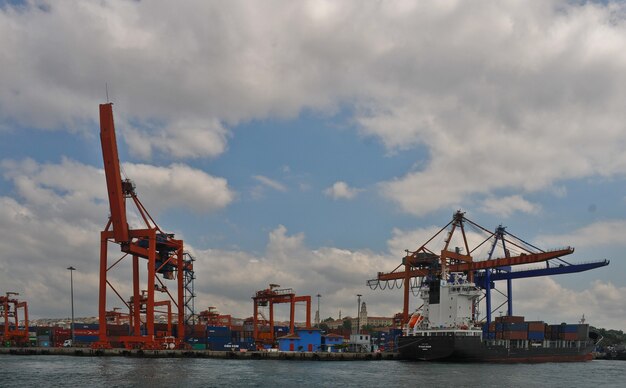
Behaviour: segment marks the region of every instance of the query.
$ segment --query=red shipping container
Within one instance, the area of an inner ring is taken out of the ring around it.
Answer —
[[[578,340],[578,333],[561,333],[560,332],[559,337],[561,340],[574,341]]]
[[[545,330],[545,323],[542,321],[529,321],[528,324],[528,331],[535,332],[544,332]]]
[[[75,329],[74,331],[74,335],[77,336],[95,336],[99,335],[99,330],[85,329]]]
[[[524,331],[507,331],[502,333],[503,337],[503,339],[516,340],[527,340],[528,338],[528,333]]]

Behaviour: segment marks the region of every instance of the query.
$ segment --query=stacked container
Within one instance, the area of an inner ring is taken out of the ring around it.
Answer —
[[[99,336],[99,324],[87,324],[75,323],[74,326],[74,337],[76,344],[90,344],[98,340]]]
[[[51,345],[51,328],[49,327],[37,327],[36,330],[37,346],[42,347],[50,347]]]
[[[546,324],[542,321],[527,321],[528,327],[528,339],[535,341],[543,341],[545,338],[545,330]]]
[[[559,339],[569,341],[582,341],[588,339],[589,325],[585,324],[561,324],[560,326]]]
[[[52,342],[55,348],[56,347],[63,347],[64,341],[70,339],[71,339],[71,331],[70,329],[66,329],[59,327],[55,327],[53,328],[52,329]]]
[[[232,345],[231,332],[230,327],[214,326],[206,326],[206,340],[207,348],[211,350],[222,351],[227,350],[231,349],[225,345]]]
[[[528,323],[502,323],[502,338],[512,340],[528,340]]]

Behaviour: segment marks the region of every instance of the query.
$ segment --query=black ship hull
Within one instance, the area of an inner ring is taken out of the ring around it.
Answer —
[[[591,360],[594,347],[593,341],[551,341],[545,348],[543,342],[535,343],[529,343],[529,341],[503,340],[483,340],[478,336],[469,336],[450,335],[446,336],[399,336],[398,341],[398,350],[402,358],[407,360],[426,361],[473,362],[516,363],[561,362],[575,362]]]

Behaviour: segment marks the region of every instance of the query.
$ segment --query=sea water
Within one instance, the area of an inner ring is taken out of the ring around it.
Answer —
[[[307,361],[261,360],[185,359],[180,358],[164,359],[109,357],[35,356],[0,355],[0,387],[186,387],[412,387],[422,386],[439,387],[626,387],[626,361],[594,361],[579,363],[515,364],[509,365],[487,364],[427,363],[398,361]]]

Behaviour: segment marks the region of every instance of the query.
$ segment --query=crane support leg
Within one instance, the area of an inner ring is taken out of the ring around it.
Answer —
[[[108,237],[107,239],[108,232],[104,231],[101,234],[100,264],[99,294],[99,340],[96,347],[105,348],[110,348],[111,346],[107,338],[106,304],[107,278],[107,251]]]
[[[184,342],[185,313],[185,305],[184,282],[184,253],[182,247],[176,251],[177,263],[177,284],[178,288],[177,292],[178,306],[178,323],[177,338],[180,344]]]
[[[492,318],[491,311],[491,285],[490,287],[491,281],[491,270],[487,270],[486,273],[486,285],[485,289],[486,293],[486,321],[488,326],[491,322]]]
[[[403,324],[407,323],[409,319],[409,300],[410,280],[411,279],[410,272],[410,268],[409,264],[405,264],[404,290],[403,311]]]
[[[141,298],[140,287],[139,280],[140,282],[139,273],[139,257],[133,254],[133,291],[132,314],[130,314],[132,322],[132,331],[134,336],[140,336],[141,334],[140,328],[141,322],[140,315],[141,317]]]
[[[154,230],[152,230],[148,237],[149,241],[148,262],[148,273],[146,311],[146,334],[149,339],[154,339],[154,307],[155,293],[156,259],[156,234]]]
[[[507,279],[507,305],[508,315],[511,316],[513,315],[513,307],[512,300],[513,302],[512,293],[512,283],[511,279]]]
[[[293,293],[290,297],[290,334],[295,334],[295,299]]]

